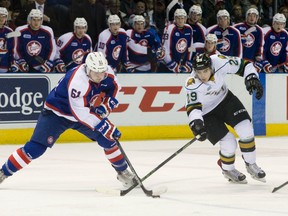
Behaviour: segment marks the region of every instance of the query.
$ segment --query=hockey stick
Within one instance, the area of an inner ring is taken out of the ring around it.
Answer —
[[[119,139],[115,139],[117,145],[122,154],[131,170],[135,176],[135,178],[137,182],[135,187],[138,185],[140,186],[143,191],[147,196],[155,198],[159,198],[161,196],[158,194],[156,194],[152,191],[154,190],[147,190],[144,186],[141,180],[135,170],[127,156],[119,141],[117,140]]]
[[[198,136],[197,136],[191,140],[166,159],[151,171],[142,178],[141,181],[142,182],[152,175],[153,174],[167,163],[172,159],[175,157],[185,149],[197,140]],[[123,190],[120,191],[120,196],[125,196],[127,194],[136,187],[137,187],[137,184],[135,184],[133,185],[127,189]]]
[[[284,187],[284,186],[288,184],[288,181],[286,181],[286,182],[277,187],[276,187],[272,190],[272,194],[273,193]]]
[[[251,33],[256,31],[256,27],[254,26],[251,27],[245,31],[243,35],[242,34],[241,38],[244,39]]]
[[[21,32],[17,31],[15,31],[7,33],[5,37],[8,39],[8,38],[17,37],[21,36]]]
[[[78,59],[82,57],[91,51],[89,50],[86,51],[81,54],[77,56],[64,66],[65,69],[72,64]]]

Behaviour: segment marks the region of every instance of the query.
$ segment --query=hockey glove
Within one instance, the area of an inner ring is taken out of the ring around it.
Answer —
[[[204,123],[201,119],[197,119],[195,120],[194,120],[189,124],[190,128],[192,131],[195,137],[198,135],[201,136],[197,139],[200,141],[203,141],[207,139],[207,133],[206,129],[204,125]]]
[[[190,73],[192,70],[192,63],[188,61],[185,63],[186,64],[180,66],[180,72],[186,73]]]
[[[103,103],[99,106],[95,108],[95,113],[99,115],[102,119],[103,118],[107,117],[114,108],[118,106],[119,103],[117,99],[113,97],[105,97]]]
[[[121,133],[107,118],[103,118],[98,125],[96,125],[95,129],[99,132],[107,139],[111,141],[115,140],[113,139],[119,139],[121,137]]]
[[[170,62],[166,65],[169,70],[175,73],[180,73],[181,71],[181,65],[180,65],[174,61],[172,61]]]
[[[266,60],[264,60],[260,63],[262,63],[262,66],[265,73],[271,73],[272,71],[272,65]]]
[[[41,65],[39,70],[41,70],[39,71],[43,73],[47,73],[51,72],[54,66],[53,62],[49,60],[47,60]]]
[[[65,73],[66,71],[65,65],[62,59],[58,58],[54,61],[56,72]]]
[[[164,47],[162,48],[158,48],[156,51],[156,56],[158,61],[163,61],[163,60],[165,56],[165,51]]]
[[[284,65],[283,69],[285,73],[288,73],[288,63],[284,64]]]
[[[15,60],[11,67],[11,71],[16,72],[29,72],[29,66],[25,60],[23,59],[17,59],[19,60]]]
[[[133,65],[132,66],[130,62],[126,62],[125,64],[124,62],[124,65],[126,72],[131,73],[133,73],[135,70],[134,66]]]
[[[250,95],[252,94],[255,89],[256,91],[256,99],[260,100],[259,99],[263,96],[263,88],[257,76],[255,75],[257,74],[250,74],[245,78],[245,82],[246,88]]]

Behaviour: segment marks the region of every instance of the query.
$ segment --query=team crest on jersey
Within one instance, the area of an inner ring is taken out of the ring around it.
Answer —
[[[248,48],[252,47],[255,41],[255,38],[253,34],[248,34],[245,39],[246,40],[244,44],[243,45],[243,46]]]
[[[139,41],[139,44],[146,47],[148,46],[148,41],[145,39],[143,39]]]
[[[282,44],[278,41],[276,41],[271,45],[270,50],[270,51],[273,56],[277,56],[279,55],[282,48]]]
[[[112,56],[114,60],[118,60],[121,50],[122,46],[120,45],[119,45],[115,47],[114,48],[112,52]]]
[[[83,59],[84,55],[83,56],[84,50],[82,49],[76,49],[72,54],[72,58],[74,61],[74,63],[79,64],[81,64]]]
[[[194,78],[190,78],[187,82],[187,85],[185,86],[187,86],[191,85],[195,83],[195,79]]]
[[[230,48],[230,40],[228,38],[224,37],[223,38],[223,45],[220,49],[220,52],[227,52]]]
[[[41,51],[42,47],[41,43],[40,43],[37,41],[33,41],[35,40],[31,41],[26,45],[26,47],[27,53],[31,56],[35,56],[39,55],[39,54]]]
[[[176,48],[177,52],[182,53],[184,53],[186,51],[187,47],[187,40],[184,38],[182,38],[178,40],[176,44]]]

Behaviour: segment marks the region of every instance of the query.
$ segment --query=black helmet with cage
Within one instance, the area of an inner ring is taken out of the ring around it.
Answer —
[[[208,54],[204,53],[197,53],[195,57],[193,59],[192,65],[194,70],[202,70],[209,67],[212,68],[212,63],[211,59]]]

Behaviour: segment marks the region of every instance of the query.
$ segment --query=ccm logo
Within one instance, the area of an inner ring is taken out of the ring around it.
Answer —
[[[125,95],[129,95],[138,99],[136,100],[139,101],[139,97],[142,97],[138,107],[142,112],[165,112],[169,111],[175,107],[176,105],[176,101],[171,100],[170,102],[169,100],[169,95],[180,95],[176,97],[179,98],[180,96],[181,105],[177,104],[177,111],[185,111],[185,107],[183,105],[185,101],[185,96],[182,94],[180,94],[182,87],[180,86],[149,86],[147,87],[143,86],[141,87],[124,87],[119,91],[122,92],[124,96]],[[122,112],[126,111],[129,107],[131,103],[122,103],[122,100],[120,99],[121,102],[118,107],[113,110],[113,112]],[[143,91],[144,89],[144,95],[136,92],[137,88],[142,88]],[[165,96],[165,99],[160,102],[159,98],[160,96],[163,100],[163,96]],[[157,105],[152,105],[156,103]],[[133,103],[132,101],[131,104]]]

